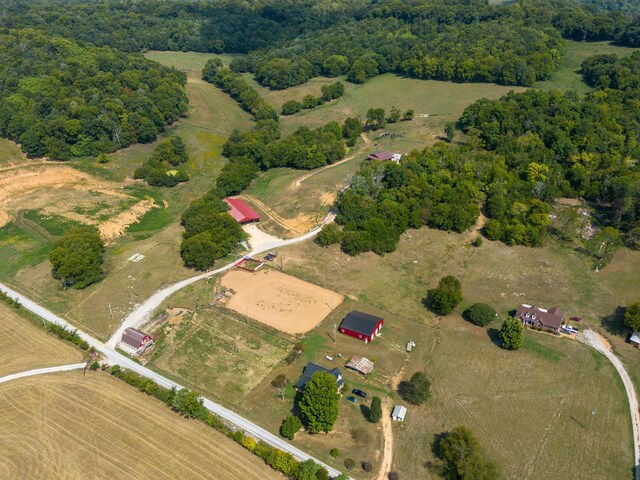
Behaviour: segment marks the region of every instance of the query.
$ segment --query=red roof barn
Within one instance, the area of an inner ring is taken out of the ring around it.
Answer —
[[[223,201],[227,203],[230,207],[229,214],[239,223],[247,223],[259,220],[260,218],[258,214],[247,204],[243,200],[236,198],[225,198]]]
[[[382,318],[359,311],[352,311],[345,317],[340,325],[339,330],[343,334],[348,335],[368,343],[378,334],[384,323]]]
[[[134,328],[128,327],[123,333],[122,338],[122,342],[128,346],[138,351],[144,349],[148,346],[153,343],[152,337],[144,332],[141,331]]]

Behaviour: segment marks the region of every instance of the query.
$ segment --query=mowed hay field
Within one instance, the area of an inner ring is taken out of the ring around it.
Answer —
[[[406,424],[396,426],[394,468],[412,478],[430,478],[424,463],[434,459],[430,451],[433,436],[461,424],[470,427],[507,478],[630,478],[633,465],[630,421],[627,400],[618,377],[607,361],[583,344],[527,330],[525,347],[517,352],[505,352],[492,343],[500,322],[490,326],[489,331],[465,323],[459,313],[473,302],[485,302],[494,306],[502,316],[522,302],[561,307],[570,315],[583,317],[581,328],[589,327],[611,336],[601,322],[619,307],[637,300],[640,253],[620,250],[609,265],[600,272],[592,272],[589,261],[552,243],[538,250],[486,241],[477,249],[468,246],[469,233],[457,235],[423,228],[405,233],[396,252],[380,257],[368,254],[348,258],[335,247],[325,248],[309,243],[286,248],[282,252],[284,270],[372,306],[375,312],[387,312],[402,332],[395,343],[412,339],[418,344],[400,371],[405,379],[418,370],[425,370],[432,382],[433,397],[421,408],[410,407]],[[447,273],[461,278],[465,300],[451,316],[439,318],[426,311],[420,300]],[[628,359],[639,352],[618,340],[615,349],[624,349],[627,365],[637,369],[640,363]],[[396,336],[391,320],[382,331],[385,342]],[[589,426],[592,409],[597,411],[591,431]],[[376,360],[381,356],[371,351]]]
[[[182,418],[160,402],[144,395],[132,387],[103,373],[90,373],[85,377],[78,372],[40,376],[7,383],[0,387],[0,478],[23,479],[171,479],[205,479],[218,478],[242,480],[280,478],[259,459],[219,433],[199,422]]]
[[[61,340],[37,326],[4,303],[0,303],[0,377],[32,369],[83,362],[83,355],[79,349]]]
[[[342,297],[334,292],[271,269],[264,268],[254,273],[247,272],[235,269],[224,275],[220,282],[220,287],[234,292],[226,304],[228,308],[277,330],[290,334],[301,334],[313,329],[334,309],[342,302]]]

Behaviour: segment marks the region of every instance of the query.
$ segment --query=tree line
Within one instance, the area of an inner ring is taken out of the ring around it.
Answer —
[[[298,462],[292,455],[253,438],[240,430],[230,428],[222,422],[220,418],[207,409],[203,404],[203,399],[197,391],[186,389],[166,388],[132,371],[123,369],[118,365],[113,365],[109,370],[111,375],[136,388],[140,391],[161,401],[174,411],[185,417],[198,420],[224,434],[247,450],[261,458],[265,463],[288,478],[295,480],[314,480],[322,478],[329,478],[328,472],[313,461]],[[340,475],[337,479],[344,480],[349,477]]]
[[[186,79],[184,74],[145,59],[140,54],[132,55],[105,47],[95,47],[31,30],[4,30],[0,37],[0,135],[20,143],[23,151],[31,156],[46,156],[53,159],[66,160],[72,157],[93,156],[106,152],[111,152],[137,142],[144,143],[153,141],[166,125],[175,122],[186,110],[188,105],[184,86]]]
[[[220,199],[241,193],[257,175],[259,171],[277,167],[311,169],[337,161],[345,155],[344,131],[335,121],[316,129],[301,127],[288,137],[281,138],[277,112],[238,74],[225,67],[219,58],[208,60],[203,70],[201,78],[216,85],[235,99],[242,108],[253,115],[255,124],[251,131],[243,133],[237,130],[232,133],[223,147],[223,154],[230,162],[224,166],[213,187],[204,197],[193,202],[181,218],[185,229],[181,246],[181,255],[186,266],[202,270],[212,267],[215,261],[229,254],[238,243],[247,237],[242,229],[227,212],[229,206]]]
[[[244,2],[238,0],[173,2],[168,0],[117,1],[61,0],[22,2],[1,0],[4,14],[0,24],[10,28],[38,28],[50,33],[128,52],[138,52],[147,49],[185,51],[244,53],[249,54],[232,62],[236,71],[251,71],[262,84],[279,89],[302,83],[313,77],[346,75],[348,80],[358,83],[386,71],[414,77],[462,81],[487,81],[515,85],[529,85],[546,77],[557,68],[564,38],[583,41],[609,40],[628,46],[640,46],[640,13],[632,0],[522,0],[494,6],[485,0],[433,0],[429,2],[385,0],[338,0],[331,2],[272,0]]]
[[[301,101],[295,100],[289,100],[282,105],[281,112],[282,115],[292,115],[304,109],[312,109],[324,104],[343,95],[345,90],[344,85],[340,82],[337,82],[321,86],[321,96],[317,97],[311,94],[308,94],[303,97]]]

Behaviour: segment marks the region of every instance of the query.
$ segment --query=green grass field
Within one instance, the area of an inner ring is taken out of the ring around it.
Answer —
[[[579,42],[566,40],[563,55],[562,64],[549,80],[537,82],[534,88],[568,90],[574,90],[579,93],[585,93],[591,90],[589,86],[583,82],[582,76],[580,72],[582,62],[587,58],[594,55],[605,54],[615,54],[621,57],[630,55],[638,49],[613,45],[609,42]]]
[[[165,327],[168,335],[164,343],[156,346],[159,352],[154,352],[152,364],[158,369],[197,387],[202,393],[216,398],[230,406],[237,406],[253,388],[260,383],[271,370],[281,362],[291,349],[292,343],[284,338],[266,332],[259,327],[223,309],[201,309],[194,315],[187,315],[180,324]]]
[[[405,342],[412,339],[419,345],[407,359],[403,372],[405,378],[418,370],[425,370],[433,382],[433,398],[423,407],[409,409],[410,422],[394,427],[397,434],[395,468],[412,478],[431,476],[421,465],[433,459],[430,448],[434,435],[463,423],[472,429],[508,478],[593,478],[591,471],[599,478],[628,478],[633,463],[628,407],[619,379],[610,365],[584,345],[528,330],[524,349],[514,353],[496,348],[486,330],[467,324],[459,316],[464,307],[479,301],[493,305],[503,315],[523,301],[544,306],[560,305],[569,316],[578,315],[584,319],[580,328],[590,327],[607,334],[601,320],[620,306],[636,300],[640,253],[621,250],[603,272],[593,272],[588,261],[553,244],[536,250],[486,241],[478,250],[469,246],[467,236],[424,229],[405,233],[396,252],[380,257],[370,254],[348,257],[335,248],[322,248],[310,243],[289,247],[280,253],[286,271],[353,298],[388,317],[381,342],[389,342],[386,357],[376,350],[376,344],[359,347],[391,370],[379,379],[399,371],[392,355],[400,355]],[[427,311],[420,302],[428,290],[445,274],[456,274],[463,284],[464,302],[451,316],[440,319]],[[639,369],[638,352],[615,337],[614,348],[633,370]],[[594,407],[598,412],[591,432],[584,427]],[[580,453],[577,459],[573,451],[562,450],[559,445],[573,445]],[[340,352],[350,340],[338,339]]]

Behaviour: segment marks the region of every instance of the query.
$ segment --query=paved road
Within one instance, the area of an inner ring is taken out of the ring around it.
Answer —
[[[327,469],[332,477],[341,474],[337,470],[323,463],[290,444],[281,438],[269,432],[234,412],[206,398],[203,398],[205,407],[222,418],[235,425],[257,440],[261,440],[270,445],[290,453],[299,461],[310,459],[323,466]],[[185,387],[145,367],[124,356],[108,345],[79,330],[76,330],[79,336],[107,358],[110,364],[118,364],[126,369],[134,371],[141,375],[154,381],[163,387],[181,389]],[[69,329],[75,329],[75,327],[53,313],[21,294],[0,283],[0,291],[19,301],[23,307],[50,322]],[[213,272],[209,272],[188,280],[192,282],[213,274]],[[311,231],[306,238],[310,238],[318,232]],[[180,281],[177,285],[184,283]]]
[[[44,374],[58,372],[62,372],[80,369],[82,369],[86,366],[86,362],[74,364],[50,367],[35,369],[18,373],[8,375],[0,378],[0,384],[17,379],[22,378]]]
[[[114,350],[120,340],[125,329],[131,327],[135,328],[141,326],[149,320],[151,315],[161,304],[167,298],[183,288],[202,279],[208,278],[212,276],[230,269],[236,265],[237,261],[234,261],[220,268],[200,274],[178,282],[156,292],[131,312],[122,322],[120,326],[107,343]],[[267,243],[263,243],[246,255],[253,256],[279,248],[303,242],[314,237],[320,232],[322,225],[333,220],[334,215],[329,214],[324,220],[321,226],[316,227],[307,233],[298,237],[292,239],[275,241]]]
[[[586,330],[577,338],[581,341],[589,345],[609,359],[616,369],[622,380],[628,397],[632,421],[634,447],[635,469],[635,479],[640,480],[640,441],[639,437],[640,427],[640,411],[635,389],[629,375],[624,366],[617,356],[608,348],[597,333],[590,330]]]

